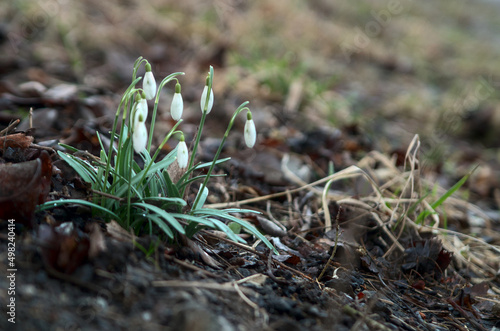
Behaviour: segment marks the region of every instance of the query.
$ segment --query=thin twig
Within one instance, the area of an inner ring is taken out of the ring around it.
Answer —
[[[376,321],[372,319],[365,314],[362,313],[347,305],[342,306],[342,311],[355,318],[361,318],[370,329],[374,329],[386,331],[391,331],[391,329]]]
[[[277,283],[284,284],[288,283],[287,282],[283,280],[278,278],[273,274],[272,269],[272,265],[271,267],[272,261],[272,251],[269,251],[269,254],[267,260],[267,273],[270,278]]]
[[[355,166],[351,166],[339,172],[306,185],[297,188],[263,196],[237,201],[212,204],[207,204],[203,207],[218,209],[217,208],[239,207],[242,205],[263,201],[299,192],[327,182],[333,178],[339,179],[339,176],[346,176],[342,179],[356,177],[362,174],[360,173],[351,173],[357,171],[362,171]],[[315,193],[322,193],[319,190]]]
[[[340,205],[336,217],[336,233],[334,245],[332,252],[332,253],[319,276],[317,277],[316,281],[319,282],[322,278],[327,269],[333,261],[338,246],[338,242],[340,230],[339,221],[340,211],[341,213],[342,208]]]
[[[21,120],[17,119],[15,121],[10,124],[4,129],[0,131],[0,135],[4,135],[9,133],[10,131],[14,130],[16,126],[21,122],[19,121]]]
[[[220,278],[217,275],[209,271],[200,268],[194,265],[178,259],[172,256],[168,255],[164,255],[166,259],[176,263],[181,266],[187,269],[204,274],[213,278]]]
[[[43,146],[32,143],[31,143],[29,147],[32,148],[36,149],[43,150],[50,152],[51,154],[55,153],[55,150],[51,147]]]
[[[118,197],[105,192],[99,191],[100,190],[91,189],[92,192],[107,198],[113,199],[119,201],[123,201],[126,199]]]
[[[255,250],[247,246],[228,239],[224,238],[214,235],[209,232],[205,230],[200,231],[205,235],[214,239],[223,241],[230,244],[247,251],[256,255],[260,257],[264,260],[268,260],[266,255]],[[273,262],[281,267],[294,273],[301,277],[310,281],[313,282],[314,280],[310,277],[301,272],[286,265],[278,261],[273,259]]]
[[[485,331],[487,330],[484,326],[480,324],[480,322],[473,319],[470,316],[466,311],[450,298],[447,298],[446,301],[448,303],[455,309],[465,318],[476,328],[479,330]]]

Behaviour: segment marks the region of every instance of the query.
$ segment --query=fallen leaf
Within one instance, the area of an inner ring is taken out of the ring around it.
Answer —
[[[0,219],[14,219],[25,226],[32,227],[31,222],[33,218],[36,205],[44,203],[50,190],[52,171],[52,166],[50,157],[47,152],[42,151],[39,158],[31,161],[16,163],[0,164],[0,180],[2,184],[0,187]]]
[[[12,134],[5,136],[1,136],[0,139],[0,150],[5,150],[9,147],[14,148],[19,148],[24,149],[29,148],[32,143],[33,143],[34,139],[32,136],[28,136],[23,133],[14,133],[16,134]]]
[[[120,225],[115,220],[111,220],[110,222],[106,224],[106,229],[108,234],[113,238],[120,241],[128,242],[132,242],[134,238],[132,234],[128,232]]]
[[[422,240],[414,242],[405,251],[404,263],[402,265],[402,269],[407,272],[414,270],[423,275],[427,274],[432,276],[436,279],[439,280],[451,261],[452,254],[444,249],[440,241],[436,239],[430,239],[428,240]]]
[[[42,224],[38,227],[37,236],[37,240],[41,250],[41,254],[45,265],[56,270],[69,274],[73,273],[88,257],[90,244],[88,235],[76,230],[71,222],[67,222],[55,227],[46,224]]]
[[[94,258],[102,251],[106,251],[106,246],[103,233],[99,224],[95,223],[91,223],[86,225],[85,229],[89,232],[90,247],[89,250],[88,255],[90,259]]]
[[[260,225],[265,233],[275,237],[282,237],[286,235],[286,230],[285,230],[273,222],[263,217],[259,216],[257,216],[257,220],[258,220]]]

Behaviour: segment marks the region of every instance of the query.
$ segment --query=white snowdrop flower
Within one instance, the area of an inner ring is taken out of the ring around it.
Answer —
[[[133,136],[132,134],[133,147],[136,153],[140,153],[141,152],[146,148],[146,144],[148,139],[147,129],[144,121],[137,121],[134,125]]]
[[[188,163],[188,149],[184,139],[184,135],[181,135],[180,141],[179,141],[177,149],[177,161],[180,168],[183,169],[187,167]]]
[[[252,114],[249,110],[247,113],[247,119],[244,130],[244,137],[246,145],[250,148],[251,148],[255,145],[256,139],[256,128],[254,122],[252,118]]]
[[[172,100],[171,107],[171,115],[174,120],[178,121],[181,119],[183,111],[183,101],[181,93],[181,84],[177,83],[175,88],[175,92]]]
[[[145,66],[146,70],[143,80],[143,90],[145,94],[146,100],[150,100],[154,98],[156,94],[156,82],[153,74],[151,70],[151,65],[147,62]]]
[[[140,121],[145,122],[147,118],[148,112],[148,108],[147,101],[145,97],[138,94],[138,97],[136,97],[136,107],[134,119],[134,124],[138,121]]]
[[[208,91],[209,77],[207,77],[205,87],[204,87],[200,101],[201,111],[204,112],[205,110],[207,95]],[[207,107],[207,114],[211,112],[213,106],[214,100],[214,96],[213,91],[214,90],[210,89],[210,94]]]

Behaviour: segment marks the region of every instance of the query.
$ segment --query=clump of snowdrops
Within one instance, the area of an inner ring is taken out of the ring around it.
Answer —
[[[231,229],[243,229],[262,240],[268,247],[272,248],[270,242],[251,224],[234,215],[256,213],[252,210],[235,208],[218,210],[203,207],[209,193],[207,184],[216,165],[229,159],[219,159],[220,153],[232,127],[239,114],[246,111],[246,122],[243,135],[246,145],[251,149],[256,141],[256,131],[251,112],[247,106],[248,101],[241,104],[235,111],[228,125],[218,149],[210,163],[195,164],[196,155],[205,122],[214,105],[214,95],[212,89],[214,70],[210,68],[200,100],[202,116],[192,151],[188,150],[184,135],[179,128],[182,122],[183,102],[180,83],[178,77],[185,73],[179,72],[173,73],[164,78],[157,86],[150,64],[141,57],[134,64],[131,84],[124,93],[117,110],[111,132],[111,146],[106,150],[101,139],[101,135],[97,134],[101,148],[99,157],[82,158],[78,156],[80,151],[68,145],[63,145],[69,152],[58,152],[59,156],[75,169],[82,179],[90,184],[94,194],[93,201],[74,199],[50,201],[40,206],[40,211],[65,204],[79,204],[91,207],[94,214],[116,221],[127,230],[132,228],[136,232],[162,233],[172,240],[178,234],[184,234],[191,237],[204,227],[223,231],[232,240],[243,242]],[[161,143],[152,155],[152,140],[160,97],[160,91],[169,83],[175,84],[175,92],[172,99],[170,113],[176,123],[166,135]],[[185,191],[192,183],[199,183],[199,190],[193,203],[188,208],[185,198]],[[159,161],[158,156],[164,145],[175,135],[179,141],[175,149]],[[175,183],[168,169],[175,161],[183,173]],[[149,134],[146,125],[149,110],[147,100],[154,100]],[[145,63],[145,74],[143,78],[137,76],[137,70]],[[141,156],[144,165],[141,167],[134,159],[135,153]],[[201,168],[208,168],[204,175],[199,173]],[[142,88],[137,86],[142,78]]]

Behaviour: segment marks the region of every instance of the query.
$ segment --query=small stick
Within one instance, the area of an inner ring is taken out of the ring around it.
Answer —
[[[347,305],[342,306],[342,311],[354,318],[361,318],[364,323],[371,329],[390,331],[391,329],[382,324],[377,321],[372,319],[365,314],[362,313]]]
[[[29,128],[32,129],[33,127],[33,109],[34,108],[30,107],[29,116]]]
[[[487,330],[484,326],[480,324],[480,321],[477,321],[471,318],[467,312],[455,302],[450,298],[447,298],[446,301],[449,304],[455,309],[466,319],[476,328],[479,330],[485,331]]]
[[[328,267],[329,267],[333,260],[334,256],[335,256],[338,245],[339,234],[340,230],[339,222],[339,218],[342,207],[340,205],[337,213],[336,220],[336,233],[334,247],[332,253],[327,262],[321,273],[316,280],[318,282],[321,280]],[[324,207],[328,209],[328,206]]]
[[[105,197],[119,201],[122,201],[126,199],[122,198],[121,198],[98,190],[92,189],[92,192]]]
[[[0,135],[3,135],[8,133],[14,129],[20,122],[19,118],[18,120],[17,118],[15,121],[10,124],[4,129],[0,131]]]
[[[193,264],[185,262],[174,257],[169,255],[163,254],[166,259],[176,263],[182,267],[197,272],[199,272],[207,276],[214,278],[220,278],[220,277],[213,273],[209,271],[202,269],[198,267]]]
[[[43,146],[32,143],[31,143],[29,147],[31,148],[43,150],[50,152],[51,154],[56,152],[55,151],[52,147]]]

